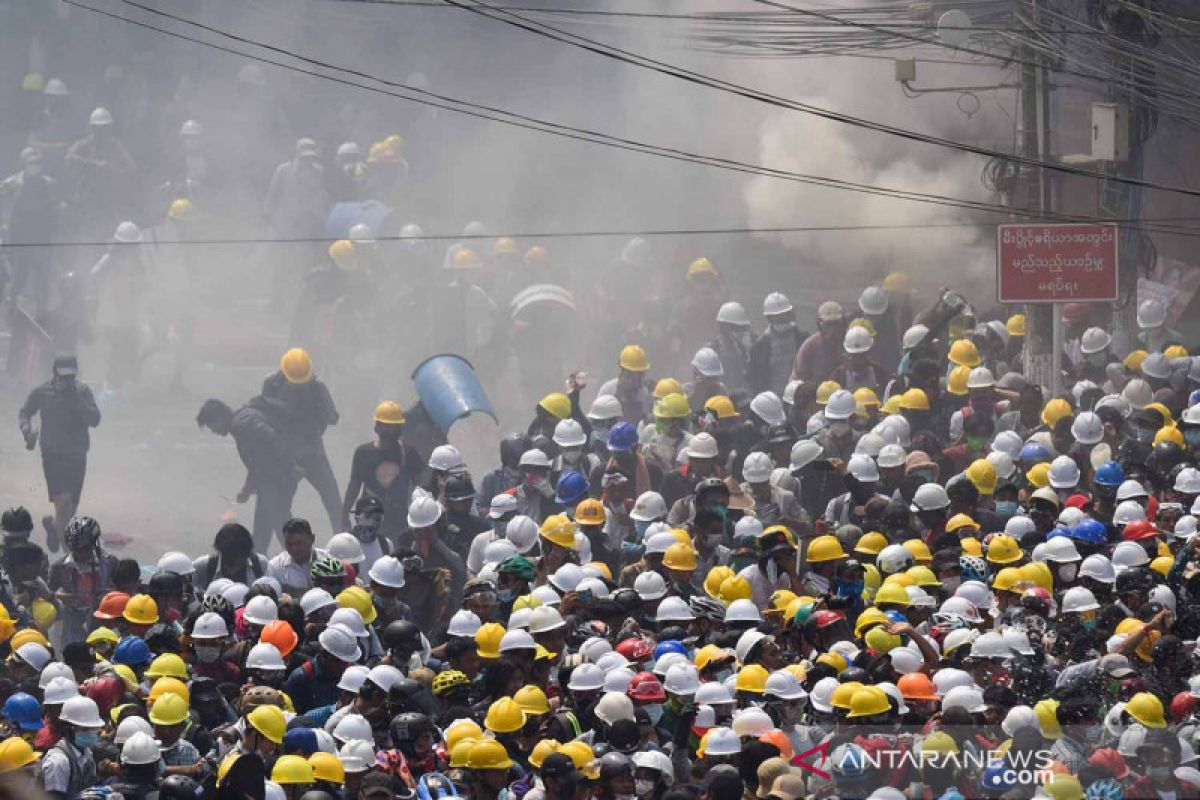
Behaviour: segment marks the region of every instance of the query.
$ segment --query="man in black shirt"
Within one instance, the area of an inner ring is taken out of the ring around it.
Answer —
[[[342,528],[350,531],[350,513],[360,496],[376,497],[382,503],[384,514],[380,534],[395,542],[395,537],[406,528],[406,518],[412,490],[423,464],[417,451],[401,439],[405,418],[400,405],[394,401],[384,401],[377,406],[374,414],[376,439],[358,446],[353,456],[351,472],[342,506]]]
[[[101,415],[90,387],[76,381],[78,366],[75,355],[59,355],[53,360],[53,379],[31,391],[19,413],[19,425],[28,450],[32,450],[39,442],[39,431],[33,427],[33,416],[41,414],[40,436],[43,467],[50,501],[55,505],[55,515],[43,517],[42,522],[47,534],[47,543],[51,552],[58,552],[60,532],[74,515],[79,503],[84,481],[90,440],[89,428],[98,426]]]

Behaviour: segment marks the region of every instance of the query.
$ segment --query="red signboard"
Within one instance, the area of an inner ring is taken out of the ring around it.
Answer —
[[[1118,230],[1116,225],[1015,224],[998,226],[997,245],[997,276],[998,300],[1002,303],[1057,303],[1115,301],[1118,294]]]

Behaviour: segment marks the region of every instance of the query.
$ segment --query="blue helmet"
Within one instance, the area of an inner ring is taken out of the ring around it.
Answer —
[[[283,744],[285,752],[294,753],[298,752],[305,757],[311,756],[315,752],[320,749],[315,730],[311,728],[296,728],[286,731]]]
[[[1020,460],[1023,465],[1030,466],[1038,463],[1049,462],[1053,459],[1047,448],[1040,444],[1031,441],[1023,446],[1020,453]]]
[[[1188,400],[1188,406],[1192,406],[1200,403],[1200,389],[1192,391],[1189,395]]]
[[[568,505],[577,503],[586,497],[589,489],[589,483],[582,473],[573,470],[563,473],[559,478],[556,489],[555,502],[564,505]]]
[[[886,618],[892,623],[900,623],[907,622],[907,620],[903,613],[895,609],[891,609],[885,612]]]
[[[418,780],[417,793],[418,800],[442,800],[446,798],[455,798],[459,797],[453,782],[439,772],[430,772],[422,775]]]
[[[1090,783],[1084,793],[1085,800],[1122,800],[1125,796],[1124,788],[1121,783],[1114,779],[1108,778],[1104,778]]]
[[[993,792],[1000,792],[1010,790],[1016,786],[1017,773],[1009,767],[1005,760],[998,760],[990,763],[981,776],[980,784],[982,789]]]
[[[960,572],[962,581],[980,581],[986,583],[988,582],[988,570],[986,562],[980,557],[968,555],[962,555],[959,559]]]
[[[637,429],[632,423],[625,421],[617,423],[610,429],[607,442],[607,447],[610,452],[626,452],[633,449],[639,442]]]
[[[1067,537],[1089,544],[1102,545],[1107,543],[1107,530],[1105,525],[1100,521],[1090,518],[1085,518],[1072,528],[1067,530]]]
[[[847,743],[837,748],[831,755],[832,765],[832,771],[838,780],[847,780],[851,781],[865,777],[869,766],[865,752],[860,746],[852,743]]]
[[[668,653],[677,653],[681,655],[687,656],[688,652],[686,646],[681,642],[677,640],[664,640],[656,645],[653,654],[653,659],[656,661]]]
[[[36,698],[26,692],[17,692],[9,697],[5,702],[1,713],[5,719],[17,725],[24,731],[38,731],[43,725],[43,718],[40,704]]]
[[[112,659],[113,663],[135,666],[148,665],[154,658],[147,644],[142,638],[134,636],[126,636],[119,641],[113,653]]]
[[[1118,487],[1125,481],[1125,474],[1123,469],[1117,461],[1110,460],[1102,464],[1096,469],[1094,477],[1094,482],[1099,485],[1110,487]]]

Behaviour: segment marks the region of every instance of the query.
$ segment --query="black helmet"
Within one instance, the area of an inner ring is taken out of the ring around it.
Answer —
[[[408,705],[410,700],[424,689],[423,685],[413,679],[406,677],[396,682],[388,691],[388,702],[394,707],[403,707]]]
[[[384,510],[382,503],[379,499],[371,495],[364,495],[355,502],[353,510],[355,516],[371,513],[382,513]]]
[[[101,530],[99,523],[91,517],[82,516],[73,518],[69,521],[64,532],[64,539],[67,549],[74,551],[96,546],[100,540]]]
[[[475,496],[475,489],[470,477],[466,475],[455,475],[448,479],[444,487],[443,495],[446,500],[452,501],[473,499]]]
[[[501,464],[506,467],[517,468],[522,454],[529,449],[529,443],[525,435],[518,433],[513,433],[504,437],[499,443]]]
[[[413,622],[406,620],[397,620],[388,624],[383,630],[383,643],[388,650],[399,649],[406,649],[414,651],[420,650],[422,646],[419,627]]]
[[[1120,593],[1135,591],[1150,591],[1154,585],[1154,580],[1149,571],[1139,568],[1124,569],[1118,574],[1115,583],[1115,592]]]
[[[336,800],[335,796],[329,792],[324,790],[315,789],[309,790],[300,796],[299,800]]]
[[[172,572],[160,572],[153,574],[147,583],[147,594],[154,595],[159,595],[182,594],[183,590],[183,581],[182,576]]]
[[[435,734],[435,728],[431,719],[426,714],[415,712],[404,712],[395,716],[390,723],[389,732],[393,743],[409,742],[414,741],[424,734]]]
[[[599,770],[601,780],[609,780],[624,773],[633,774],[633,763],[629,757],[618,751],[610,751],[602,756],[599,760]]]
[[[951,501],[958,501],[970,503],[976,503],[979,499],[979,490],[964,473],[956,476],[947,482],[946,489],[947,494]]]
[[[1167,474],[1178,464],[1185,459],[1185,454],[1182,448],[1174,442],[1164,441],[1153,446],[1151,462],[1155,471],[1161,474]]]
[[[199,800],[203,795],[202,786],[189,776],[176,774],[168,776],[161,781],[158,793],[160,800]]]
[[[33,521],[30,512],[22,506],[6,509],[0,517],[0,529],[7,533],[18,534],[29,534],[33,529]]]

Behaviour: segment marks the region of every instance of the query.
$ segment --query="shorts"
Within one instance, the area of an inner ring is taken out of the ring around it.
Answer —
[[[43,470],[48,490],[49,499],[52,503],[57,495],[68,494],[76,503],[80,499],[86,471],[87,459],[86,454],[64,454],[42,451]]]

